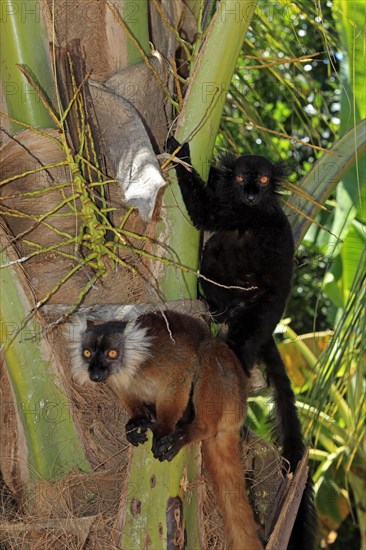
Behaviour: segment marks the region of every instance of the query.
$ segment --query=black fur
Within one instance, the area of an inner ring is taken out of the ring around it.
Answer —
[[[257,360],[264,362],[269,383],[273,387],[277,420],[276,431],[277,439],[283,449],[283,456],[289,461],[291,470],[294,471],[305,450],[300,424],[297,413],[294,394],[283,363],[273,338],[273,332],[282,315],[291,287],[293,269],[294,245],[290,224],[278,201],[278,192],[287,173],[287,165],[281,162],[273,164],[264,157],[251,155],[239,156],[223,155],[210,170],[207,186],[195,170],[189,171],[180,164],[176,165],[177,178],[186,207],[193,224],[200,229],[213,232],[203,249],[200,273],[204,276],[200,282],[204,296],[215,319],[219,322],[225,322],[228,327],[227,341],[240,359],[247,374]],[[287,550],[313,550],[315,542],[315,516],[312,483],[309,477],[289,545]],[[177,155],[181,159],[191,164],[189,146],[185,143]],[[179,145],[173,137],[168,142],[168,150],[171,154]],[[205,277],[220,285],[244,288],[228,289],[209,282]]]

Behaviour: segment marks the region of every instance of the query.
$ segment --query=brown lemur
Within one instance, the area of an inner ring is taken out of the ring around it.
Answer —
[[[126,438],[134,446],[145,443],[148,429],[153,433],[152,453],[159,461],[172,460],[183,446],[196,441],[202,441],[202,452],[205,468],[212,480],[218,506],[223,516],[228,550],[263,550],[256,523],[246,492],[244,480],[244,466],[241,460],[240,445],[240,430],[245,418],[247,404],[247,377],[235,355],[222,340],[212,337],[205,322],[199,319],[181,313],[166,310],[144,313],[130,321],[114,320],[97,324],[89,322],[81,337],[72,367],[74,379],[82,384],[88,381],[100,383],[104,381],[111,386],[122,402],[130,417],[126,425]]]

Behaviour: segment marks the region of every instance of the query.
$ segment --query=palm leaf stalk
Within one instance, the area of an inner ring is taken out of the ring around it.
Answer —
[[[28,290],[28,285],[19,267],[11,265],[15,257],[10,246],[6,247],[7,235],[3,234],[1,266],[8,266],[0,269],[1,301],[0,318],[2,327],[13,326],[13,333],[2,331],[1,340],[2,352],[13,392],[14,403],[17,414],[20,437],[24,438],[25,444],[16,459],[27,465],[23,481],[40,479],[53,480],[73,470],[89,470],[89,465],[81,446],[76,427],[71,419],[72,414],[65,387],[58,368],[59,359],[52,351],[51,345],[44,336],[44,322],[38,317],[32,315],[36,305]],[[1,65],[1,75],[4,83],[10,78],[15,92],[6,94],[8,114],[26,124],[39,128],[48,128],[53,126],[49,113],[18,67],[19,63],[30,67],[35,78],[45,90],[52,91],[53,81],[48,53],[46,49],[47,35],[42,20],[39,2],[32,2],[32,14],[26,11],[30,6],[7,0],[1,24],[1,47],[7,51],[6,62]],[[15,132],[22,128],[13,123],[10,131]],[[53,414],[57,410],[58,421]]]
[[[64,385],[58,370],[60,359],[53,351],[51,345],[43,335],[45,324],[39,318],[29,314],[36,307],[27,290],[27,284],[19,266],[10,266],[0,270],[1,303],[0,321],[3,328],[1,336],[1,349],[13,391],[19,433],[18,437],[24,441],[24,445],[17,446],[25,450],[15,458],[28,466],[22,482],[34,481],[39,479],[48,480],[55,480],[73,470],[89,471],[90,467],[84,454],[77,430],[72,420],[72,416]],[[15,254],[10,255],[3,250],[1,254],[1,266],[14,259]],[[2,243],[6,242],[2,233]]]
[[[32,73],[43,89],[47,91],[49,96],[53,95],[54,86],[47,46],[48,40],[46,28],[42,21],[40,2],[19,4],[19,2],[11,0],[6,0],[2,8],[1,30],[0,37],[0,48],[6,55],[0,69],[4,88],[7,111],[10,116],[35,127],[46,128],[53,127],[53,123],[47,111],[40,101],[35,91],[18,68],[19,63],[31,69]],[[11,129],[14,133],[19,131],[23,128],[14,123]]]

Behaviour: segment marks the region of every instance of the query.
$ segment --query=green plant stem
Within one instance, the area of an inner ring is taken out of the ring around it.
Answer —
[[[19,274],[16,269],[9,267],[0,271],[1,304],[0,315],[1,337],[0,342],[15,398],[16,411],[20,419],[26,442],[27,457],[21,457],[28,461],[28,475],[31,480],[42,479],[54,480],[73,469],[89,471],[90,467],[83,452],[70,412],[69,405],[55,367],[55,359],[51,352],[50,344],[42,336],[42,327],[33,316],[24,324],[24,320],[31,310],[32,306],[24,291],[23,286],[19,280]],[[2,251],[1,264],[8,263],[7,255]]]
[[[138,42],[145,55],[149,55],[150,51],[148,24],[148,5],[147,0],[132,0],[134,1],[123,2],[121,11],[123,19],[129,30],[133,36]],[[134,65],[142,61],[142,56],[131,40],[127,36],[127,50],[129,65]]]
[[[49,96],[53,97],[53,81],[47,47],[48,40],[46,30],[43,24],[40,3],[36,1],[28,2],[19,2],[15,0],[2,0],[2,14],[0,26],[0,49],[4,53],[0,67],[3,91],[9,115],[35,127],[49,128],[54,126],[49,114],[41,102],[35,91],[18,68],[17,63],[27,66]],[[19,132],[22,128],[18,125],[12,123],[12,132]]]

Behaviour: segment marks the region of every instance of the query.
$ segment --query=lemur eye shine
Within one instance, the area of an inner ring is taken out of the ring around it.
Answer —
[[[244,181],[244,177],[240,175],[236,175],[235,178],[236,182],[240,183]]]
[[[117,350],[113,349],[108,351],[107,356],[111,359],[116,359],[118,356],[119,355]]]
[[[90,358],[92,354],[90,350],[88,349],[84,349],[83,352],[83,356],[86,358]]]
[[[266,176],[262,176],[260,179],[260,183],[263,185],[264,185],[268,184],[269,180],[270,179]]]

